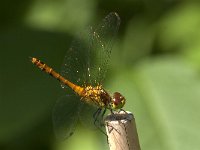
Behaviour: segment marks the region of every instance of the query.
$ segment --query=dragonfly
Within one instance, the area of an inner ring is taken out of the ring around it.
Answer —
[[[120,19],[119,15],[115,12],[111,12],[104,18],[98,26],[94,27],[91,26],[76,36],[72,43],[70,48],[66,52],[63,64],[60,73],[58,73],[40,60],[36,58],[31,58],[31,62],[36,66],[59,81],[61,83],[61,87],[67,90],[67,95],[59,99],[54,108],[53,113],[53,122],[56,134],[58,138],[68,138],[73,134],[77,124],[78,120],[85,121],[86,126],[88,126],[89,122],[98,127],[99,129],[99,121],[101,124],[107,109],[112,113],[118,110],[122,110],[122,109],[125,104],[126,100],[124,96],[120,93],[116,92],[112,95],[107,92],[103,87],[103,81],[104,81],[111,55],[112,46],[120,25]],[[69,94],[74,93],[71,95]]]

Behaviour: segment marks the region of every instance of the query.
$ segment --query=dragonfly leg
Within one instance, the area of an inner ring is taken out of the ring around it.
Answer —
[[[102,130],[102,127],[99,121],[99,117],[102,111],[102,108],[98,108],[96,112],[93,114],[94,120],[94,124],[105,136],[106,134],[107,139],[108,138],[107,134]],[[105,115],[105,110],[103,112]]]
[[[126,114],[128,114],[125,110],[121,108],[120,110],[119,108],[119,112],[122,111]]]
[[[93,115],[94,120],[97,121],[97,119],[99,115],[100,114],[102,109],[100,108],[97,109],[97,110]]]
[[[93,115],[94,121],[94,125],[97,126],[97,122],[99,122],[99,118],[98,120],[100,114],[102,110],[102,108],[98,108],[97,110]]]
[[[110,109],[111,114],[114,114],[113,109]]]
[[[94,120],[94,124],[104,135],[108,138],[107,134],[102,130],[101,122],[99,120],[99,115],[101,114],[102,110],[102,108],[98,108],[96,112],[95,112],[93,116]],[[106,108],[103,112],[104,115],[106,110]]]
[[[107,108],[104,108],[104,109],[101,115],[101,120],[100,118],[101,122],[101,125],[100,123],[101,127],[106,125],[104,124],[103,120],[104,122],[104,116],[106,112]]]

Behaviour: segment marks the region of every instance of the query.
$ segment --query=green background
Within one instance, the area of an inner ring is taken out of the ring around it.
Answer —
[[[30,56],[40,58],[51,66],[56,70],[59,70],[63,60],[66,51],[70,46],[73,36],[87,26],[98,22],[111,11],[117,11],[122,20],[117,39],[113,48],[111,62],[105,84],[106,89],[110,92],[119,91],[126,97],[127,101],[125,109],[134,113],[141,147],[144,150],[198,150],[200,138],[200,48],[200,3],[194,0],[163,0],[159,1],[153,0],[100,0],[96,1],[88,0],[39,0],[19,1],[5,0],[0,2],[0,98],[0,149],[3,150],[32,150],[38,149],[45,150],[62,150],[67,149],[78,150],[80,149],[91,150],[109,149],[105,136],[98,131],[92,131],[79,126],[73,136],[65,142],[61,143],[56,142],[54,136],[51,117],[52,109],[61,90],[59,83],[40,71],[32,65],[29,59]]]

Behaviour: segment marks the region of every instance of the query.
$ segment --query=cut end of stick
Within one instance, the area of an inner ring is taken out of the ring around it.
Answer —
[[[116,112],[113,114],[108,115],[105,119],[106,130],[108,138],[108,142],[110,147],[110,150],[140,150],[139,140],[138,137],[135,121],[133,114],[131,112],[119,111],[121,112]]]

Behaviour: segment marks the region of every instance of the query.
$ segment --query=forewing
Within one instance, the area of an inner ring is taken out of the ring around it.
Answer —
[[[104,18],[100,24],[95,28],[96,27],[89,27],[84,30],[84,31],[77,35],[76,36],[72,43],[71,47],[69,49],[66,53],[61,71],[61,75],[63,76],[74,83],[78,84],[79,85],[87,85],[85,84],[95,85],[102,82],[105,77],[105,74],[107,70],[107,67],[110,57],[113,41],[115,37],[119,27],[120,23],[120,19],[117,13],[113,12],[112,12]]]
[[[105,75],[107,71],[108,66],[111,54],[112,46],[120,25],[120,18],[116,12],[110,12],[112,13],[108,14],[96,28],[90,28],[90,41],[91,41],[90,45],[90,49],[88,49],[89,58],[88,67],[90,70],[91,71],[87,74],[90,74],[90,77],[91,83],[96,84],[101,84],[104,79],[105,79]]]
[[[61,68],[61,75],[70,81],[74,83],[79,85],[83,85],[87,78],[87,68],[88,56],[87,52],[88,46],[88,34],[86,31],[82,33],[77,35],[76,36],[72,42],[71,46],[67,51],[64,58],[63,64]],[[61,85],[66,88],[67,86],[65,85]]]

